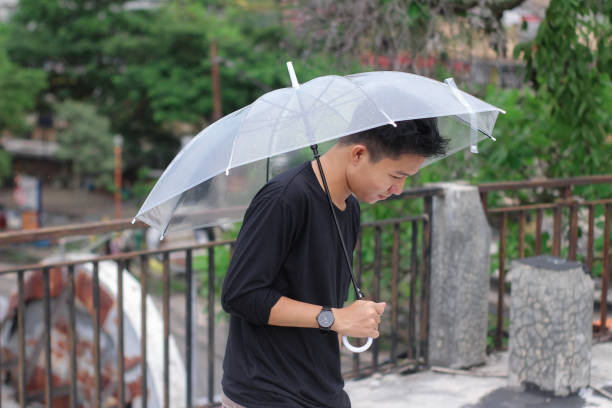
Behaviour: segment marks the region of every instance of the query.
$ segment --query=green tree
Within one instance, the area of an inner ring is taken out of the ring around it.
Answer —
[[[69,100],[55,105],[56,116],[61,127],[58,133],[58,140],[59,146],[58,157],[72,161],[73,182],[77,187],[84,179],[90,179],[97,188],[112,190],[114,162],[113,147],[113,136],[110,130],[110,121],[105,117],[98,114],[94,106],[79,102]]]
[[[612,86],[610,80],[612,69],[612,3],[561,1],[552,0],[535,40],[519,46],[517,53],[525,58],[527,65],[526,73],[534,86],[521,89],[501,89],[492,85],[479,93],[485,100],[506,110],[508,114],[499,116],[494,132],[498,142],[483,142],[480,146],[480,154],[461,153],[439,162],[424,170],[420,176],[420,182],[436,181],[461,178],[474,183],[500,180],[522,180],[537,177],[564,177],[610,173],[609,158],[612,154]],[[602,186],[576,189],[578,193],[592,198],[605,196],[611,192]],[[529,201],[535,198],[523,196],[522,201]]]
[[[210,46],[213,41],[217,43],[223,112],[227,114],[251,102],[266,91],[290,85],[284,62],[291,59],[280,47],[286,36],[275,2],[268,0],[249,2],[231,1],[227,2],[186,0],[179,2],[161,2],[159,8],[148,10],[125,9],[125,1],[91,2],[64,2],[57,0],[22,0],[12,19],[8,45],[11,56],[25,66],[45,68],[49,71],[50,83],[48,90],[60,100],[73,99],[97,105],[99,112],[111,118],[111,129],[125,137],[126,169],[135,177],[138,169],[144,166],[164,168],[179,149],[179,136],[196,133],[209,123],[213,113]],[[296,64],[300,80],[304,81],[321,72],[330,73],[330,59],[313,58],[308,66]]]
[[[99,102],[108,96],[111,75],[122,64],[104,52],[103,44],[108,39],[113,37],[126,22],[125,0],[94,1],[20,0],[15,11],[10,20],[7,45],[10,57],[24,67],[40,68],[45,67],[49,76],[49,91],[61,99],[71,98],[76,100],[91,99]]]
[[[522,55],[527,63],[527,74],[533,83],[536,97],[551,107],[547,117],[535,130],[539,135],[546,136],[550,141],[540,147],[540,157],[545,160],[543,171],[547,177],[565,177],[575,175],[584,175],[610,172],[609,161],[612,151],[612,144],[609,138],[612,127],[612,84],[610,78],[612,71],[612,3],[602,1],[574,1],[552,0],[535,39],[517,48],[516,55]]]
[[[39,69],[33,69],[23,68],[11,61],[7,52],[6,45],[6,29],[5,25],[0,25],[0,96],[0,130],[7,129],[16,133],[25,131],[27,127],[24,119],[26,113],[34,107],[37,95],[46,85],[45,73]]]

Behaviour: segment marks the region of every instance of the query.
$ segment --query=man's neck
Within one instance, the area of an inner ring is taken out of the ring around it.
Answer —
[[[342,155],[340,155],[337,149],[333,147],[326,153],[320,157],[321,163],[333,203],[340,209],[343,210],[346,208],[346,200],[351,193],[348,187],[346,179],[345,166]],[[322,189],[325,191],[322,179],[320,175],[318,165],[315,159],[310,163]]]

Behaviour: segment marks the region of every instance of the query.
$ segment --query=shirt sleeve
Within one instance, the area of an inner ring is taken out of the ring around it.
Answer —
[[[245,215],[244,221],[236,243],[234,252],[223,284],[221,300],[224,310],[229,313],[245,319],[253,324],[262,325],[268,324],[270,311],[282,295],[273,286],[280,272],[282,264],[290,249],[295,230],[295,221],[288,205],[280,198],[264,198],[256,197],[251,204]]]

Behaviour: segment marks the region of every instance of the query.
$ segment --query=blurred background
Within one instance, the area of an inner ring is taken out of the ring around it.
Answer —
[[[183,145],[211,122],[251,102],[264,93],[290,84],[285,62],[292,59],[301,83],[319,75],[378,70],[406,71],[441,80],[452,76],[460,87],[506,110],[494,130],[499,142],[483,144],[481,154],[471,158],[469,152],[430,167],[410,181],[414,185],[440,180],[463,179],[473,182],[598,174],[610,171],[612,115],[612,50],[611,1],[487,0],[410,0],[302,1],[296,0],[220,1],[192,0],[170,1],[0,0],[0,212],[0,228],[18,229],[133,216],[161,172]]]

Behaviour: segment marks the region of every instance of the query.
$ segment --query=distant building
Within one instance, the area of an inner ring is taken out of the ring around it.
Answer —
[[[37,140],[5,137],[0,139],[0,148],[11,154],[13,167],[16,173],[22,173],[40,178],[49,177],[65,179],[70,179],[71,162],[67,160],[58,159],[56,154],[59,147],[57,142],[53,141]]]

